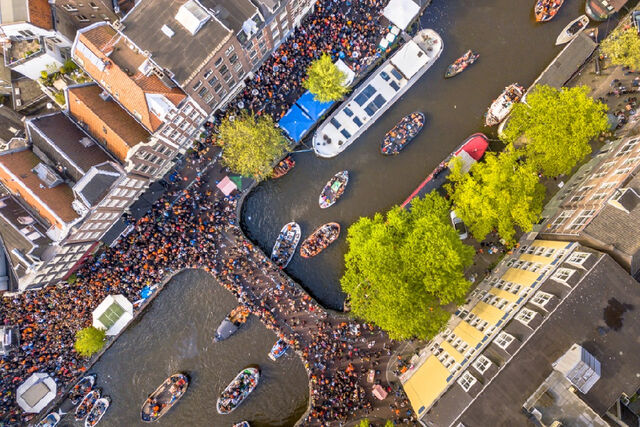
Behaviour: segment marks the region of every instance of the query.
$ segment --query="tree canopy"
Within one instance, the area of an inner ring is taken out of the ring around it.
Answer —
[[[513,143],[523,134],[526,138],[525,152],[528,160],[539,170],[550,176],[569,173],[581,160],[591,152],[590,141],[599,134],[607,130],[608,124],[606,113],[606,105],[592,99],[589,95],[589,88],[585,86],[557,89],[542,84],[527,94],[526,103],[515,104],[501,138],[508,143]]]
[[[528,232],[537,221],[542,210],[545,193],[545,188],[540,182],[535,168],[531,163],[522,161],[522,152],[518,150],[508,149],[499,154],[487,153],[483,162],[475,163],[468,174],[463,174],[459,168],[455,168],[449,178],[454,185],[449,187],[455,212],[464,222],[477,240],[482,240],[495,228],[499,235],[509,244],[513,244],[515,240],[516,227]]]
[[[349,227],[347,241],[350,247],[345,257],[346,270],[341,280],[342,289],[349,295],[352,313],[386,330],[393,339],[419,338],[424,339],[434,336],[446,323],[451,315],[441,307],[452,302],[461,303],[470,285],[464,275],[464,269],[473,263],[474,250],[460,240],[449,219],[449,203],[435,192],[422,199],[413,201],[411,211],[395,207],[384,216],[377,213],[373,218],[363,217]]]
[[[218,143],[223,147],[222,162],[233,172],[245,176],[249,176],[259,181],[264,179],[271,175],[275,161],[281,157],[288,150],[288,143],[281,130],[275,126],[272,118],[268,115],[258,116],[243,110],[233,121],[228,118],[223,119],[219,127]]]
[[[640,70],[640,39],[634,26],[626,26],[614,30],[608,37],[604,39],[600,45],[600,51],[608,57],[613,65],[627,66],[636,71]]]
[[[100,329],[91,326],[80,330],[76,334],[76,340],[74,344],[74,348],[79,355],[83,357],[89,357],[101,350],[104,345],[106,336],[106,330]]]
[[[314,95],[314,99],[320,102],[326,102],[337,101],[343,98],[349,92],[349,88],[345,84],[346,76],[333,62],[329,54],[325,53],[322,56],[311,63],[307,70],[307,77],[303,82],[303,86]]]

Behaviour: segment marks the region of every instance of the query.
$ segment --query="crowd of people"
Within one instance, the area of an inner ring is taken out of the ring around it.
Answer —
[[[365,390],[363,373],[373,364],[379,364],[392,353],[381,332],[368,325],[345,320],[327,312],[244,237],[237,225],[235,197],[222,197],[203,175],[198,174],[189,189],[181,189],[181,173],[174,173],[165,193],[140,220],[131,220],[132,232],[122,237],[117,246],[102,249],[99,256],[78,269],[75,281],[0,298],[1,321],[20,330],[20,346],[0,359],[0,424],[20,425],[34,417],[21,412],[16,402],[16,388],[34,372],[46,372],[56,380],[59,396],[87,371],[86,361],[79,357],[73,348],[76,332],[92,324],[92,312],[105,297],[112,294],[122,294],[131,301],[141,300],[141,290],[163,283],[175,273],[186,268],[202,268],[209,272],[245,306],[283,339],[287,340],[303,358],[310,378],[312,398],[308,421],[312,423],[324,423],[366,413],[376,409],[376,403]],[[380,12],[386,0],[329,0],[317,2],[314,10],[263,66],[233,104],[236,108],[249,108],[259,114],[271,114],[275,119],[280,118],[303,91],[302,84],[308,65],[324,52],[343,59],[357,72],[376,54],[377,42],[386,30],[379,25]],[[204,139],[198,143],[197,152],[206,152],[215,141],[214,126],[207,123]],[[398,421],[410,419],[410,413],[395,414]],[[406,406],[406,398],[400,393],[395,399]],[[373,347],[369,340],[376,336],[378,341]]]

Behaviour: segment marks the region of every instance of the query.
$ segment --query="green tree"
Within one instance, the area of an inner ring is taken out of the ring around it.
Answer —
[[[272,118],[268,115],[258,116],[243,110],[234,120],[224,119],[219,128],[218,143],[223,147],[222,162],[233,172],[245,176],[250,176],[259,181],[265,179],[272,173],[274,162],[288,150],[288,143],[281,130],[275,126]]]
[[[637,33],[636,29],[632,26],[625,26],[614,30],[608,37],[604,39],[600,45],[600,51],[608,57],[613,65],[627,66],[635,70],[640,70],[640,38]]]
[[[384,216],[378,213],[372,218],[361,218],[349,228],[347,240],[350,248],[345,256],[346,269],[341,281],[342,288],[349,297],[352,313],[385,329],[393,339],[406,339],[415,337],[425,339],[434,336],[445,324],[451,315],[441,307],[452,302],[461,303],[471,283],[464,278],[464,269],[473,263],[474,249],[462,243],[449,220],[449,203],[435,192],[422,199],[414,201],[410,211],[395,207]]]
[[[385,427],[394,427],[394,423],[390,420],[387,420],[385,424]]]
[[[79,330],[76,334],[76,340],[74,344],[74,348],[79,355],[85,357],[90,357],[101,349],[104,345],[106,336],[106,331],[103,329],[99,329],[92,326]]]
[[[449,189],[456,214],[463,220],[476,239],[483,240],[487,234],[496,229],[501,237],[509,244],[515,243],[516,226],[525,231],[530,231],[539,218],[545,194],[545,187],[540,183],[535,167],[531,163],[522,161],[522,151],[507,149],[499,154],[489,153],[485,156],[484,162],[474,164],[468,174],[464,174],[456,166],[449,178],[453,184]]]
[[[525,151],[528,161],[533,162],[537,169],[550,176],[569,173],[581,160],[591,152],[590,140],[608,128],[605,104],[594,100],[589,95],[589,88],[585,86],[557,89],[542,84],[527,95],[526,102],[515,104],[502,137],[505,142],[512,143],[522,135],[526,137]]]
[[[365,419],[360,420],[358,427],[370,427],[370,423],[368,419],[365,418]]]
[[[307,77],[303,82],[303,86],[314,95],[314,99],[320,102],[326,102],[337,101],[343,98],[349,92],[349,88],[345,85],[346,75],[336,67],[329,54],[324,53],[321,57],[312,62],[307,71]]]

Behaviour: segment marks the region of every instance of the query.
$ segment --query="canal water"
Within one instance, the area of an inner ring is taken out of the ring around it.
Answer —
[[[112,398],[111,408],[100,423],[101,426],[127,426],[144,425],[140,420],[140,409],[143,402],[167,377],[176,372],[187,372],[191,380],[187,394],[156,424],[167,426],[229,426],[245,419],[253,426],[292,426],[306,410],[309,392],[306,372],[300,359],[291,350],[276,362],[271,361],[267,355],[277,337],[254,316],[233,336],[224,342],[212,343],[214,331],[229,311],[238,304],[234,296],[217,283],[213,277],[201,270],[188,270],[176,276],[150,305],[142,316],[131,325],[90,371],[97,373],[97,385]],[[260,366],[261,376],[259,386],[236,411],[228,415],[218,415],[215,405],[220,393],[242,368],[256,364]],[[68,414],[60,425],[79,425]]]
[[[567,0],[553,21],[541,24],[535,22],[533,15],[534,0],[434,0],[421,19],[421,28],[434,28],[444,39],[444,50],[440,58],[414,86],[362,136],[341,154],[332,159],[317,158],[312,152],[295,154],[296,167],[285,177],[260,184],[246,199],[243,208],[242,225],[247,235],[269,254],[282,225],[290,221],[300,222],[304,239],[318,226],[331,221],[340,222],[343,233],[339,240],[315,258],[305,259],[296,254],[286,271],[322,303],[330,308],[341,309],[344,298],[338,282],[344,270],[343,258],[347,248],[345,236],[348,226],[362,216],[371,216],[402,202],[425,177],[431,171],[470,134],[481,131],[495,139],[495,130],[483,127],[483,116],[488,106],[509,83],[517,82],[528,87],[562,48],[555,46],[555,39],[568,22],[584,13],[585,0]],[[404,116],[414,111],[423,111],[426,115],[425,127],[416,139],[396,157],[385,157],[380,154],[379,145],[384,135]],[[335,206],[323,210],[318,207],[318,195],[325,184],[337,171],[350,170],[350,182],[343,196]],[[480,59],[463,73],[449,80],[443,78],[446,67],[468,49],[472,49],[480,54]],[[600,24],[600,35],[614,26],[614,21]]]

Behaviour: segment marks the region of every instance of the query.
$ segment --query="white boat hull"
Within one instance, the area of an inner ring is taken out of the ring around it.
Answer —
[[[590,21],[586,15],[582,15],[569,23],[562,31],[556,40],[556,45],[560,45],[565,44],[576,38],[580,33],[586,29]],[[582,22],[582,27],[577,31],[573,34],[569,33],[569,29],[578,22]]]

